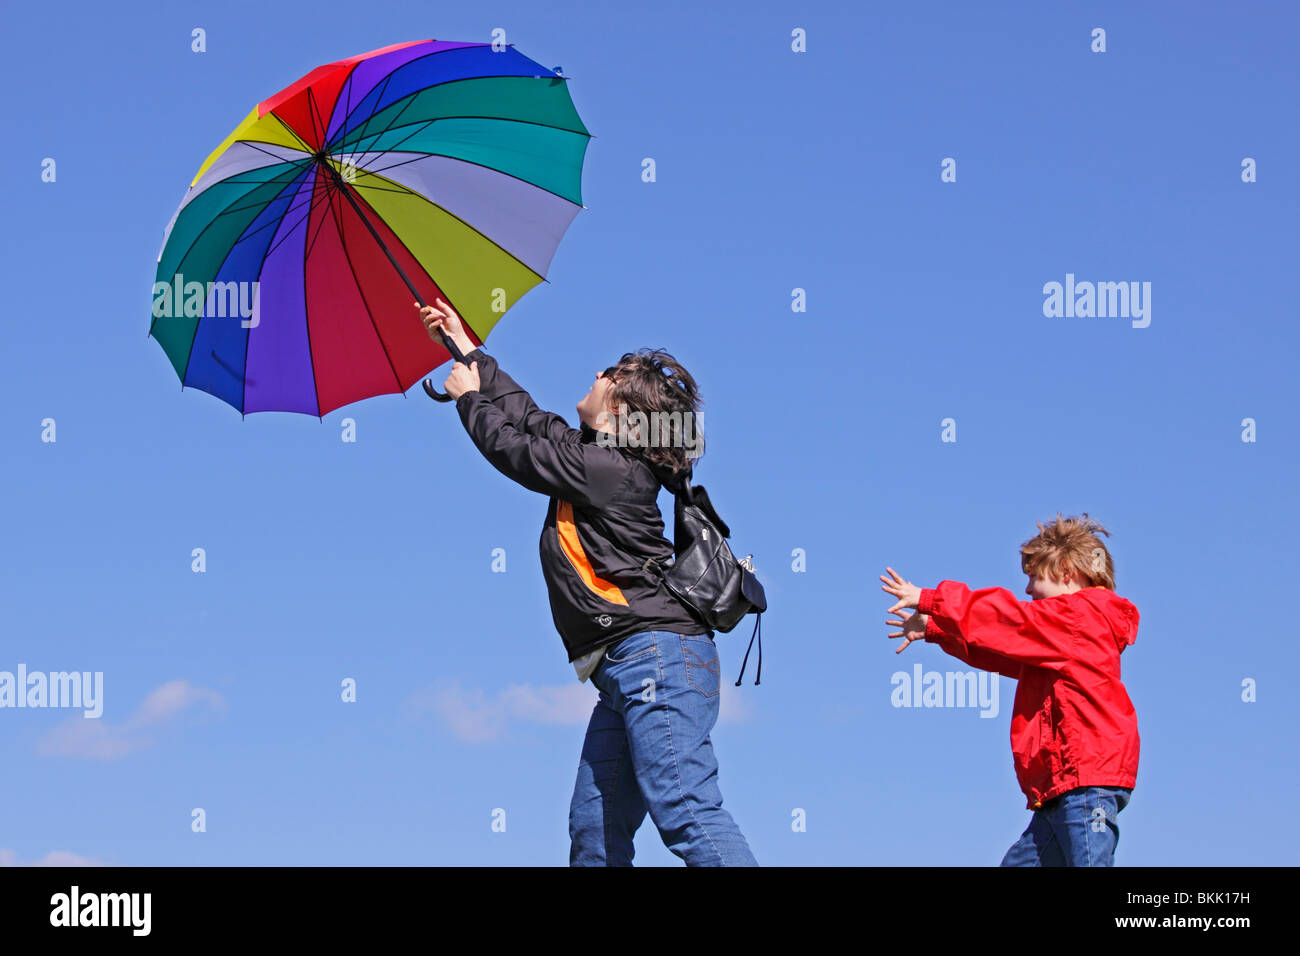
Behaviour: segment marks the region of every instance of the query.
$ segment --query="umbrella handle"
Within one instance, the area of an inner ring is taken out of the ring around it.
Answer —
[[[425,379],[422,384],[425,393],[433,400],[444,403],[452,401],[451,396],[445,393],[440,393],[434,388],[430,379]]]
[[[444,346],[452,356],[454,361],[458,361],[464,364],[468,364],[464,355],[446,333],[445,329],[439,328],[439,332]],[[426,378],[421,385],[430,399],[442,403],[453,402],[452,397],[448,394],[437,391],[433,386],[431,380]]]

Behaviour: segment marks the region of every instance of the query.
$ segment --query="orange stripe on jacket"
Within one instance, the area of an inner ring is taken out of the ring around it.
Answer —
[[[627,606],[629,602],[618,587],[596,575],[581,545],[573,519],[572,503],[560,500],[557,510],[557,530],[563,551],[588,588],[607,600]]]

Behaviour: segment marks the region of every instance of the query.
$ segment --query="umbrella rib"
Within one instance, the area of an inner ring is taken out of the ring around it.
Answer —
[[[313,390],[318,416],[323,423],[323,416],[320,412],[321,406],[319,390],[319,384],[314,365],[314,352],[311,341],[311,328],[308,295],[307,268],[308,256],[306,250],[303,255],[302,276],[302,282],[304,326],[308,342],[308,354],[311,371]]]
[[[414,100],[414,96],[412,96],[407,98],[407,102],[395,115],[386,127],[375,134],[376,137],[380,137],[392,129],[395,122],[409,107]],[[372,113],[370,117],[367,118],[367,127],[375,114]],[[365,136],[359,136],[356,141],[358,142]],[[364,165],[362,168],[365,169]]]
[[[324,132],[318,123],[318,112],[316,106],[313,86],[308,86],[306,91],[307,93],[308,113],[312,124],[312,134],[318,135],[323,147]]]
[[[272,109],[269,113],[282,128],[301,144],[301,151],[311,155],[315,153],[313,147],[302,138],[295,129],[286,122]]]
[[[369,304],[363,290],[346,244],[345,235],[341,220],[336,216],[336,223],[339,227],[339,235],[344,254],[347,259],[351,274],[361,296],[365,310],[394,378],[395,383],[399,392],[404,392],[400,376],[397,371]],[[364,214],[359,206],[354,210],[364,222]]]
[[[376,114],[376,109],[379,103],[381,102],[391,80],[393,73],[390,73],[384,78],[382,87],[375,99],[370,112],[363,121],[361,129],[363,130],[368,127],[370,122]],[[346,119],[340,130],[340,134],[346,141],[348,124]]]
[[[344,82],[345,96],[345,107],[341,123],[346,123],[346,118],[351,112],[351,94],[357,67],[360,64],[353,64]],[[326,148],[329,144],[323,140],[329,135],[328,124],[322,137],[323,144],[322,148]],[[335,100],[336,107],[338,98],[336,95]],[[331,113],[331,121],[333,116],[333,110]]]
[[[561,126],[525,119],[510,117],[462,114],[452,116],[442,116],[425,119],[414,120],[409,125],[427,125],[438,121],[456,119],[454,120],[469,119],[516,123],[564,132],[577,136],[582,136],[588,139],[592,138],[591,133],[584,133]],[[378,136],[395,129],[401,129],[403,126],[393,124],[374,135]],[[411,138],[407,136],[402,141]]]
[[[282,144],[273,143],[266,141],[239,140],[237,143],[245,145],[257,151],[274,158],[279,162],[292,164],[310,162],[311,156],[309,152],[298,150],[305,153],[303,160],[297,160],[287,159],[276,154],[262,147],[259,143],[264,141],[266,145],[274,145],[281,146]],[[291,149],[294,147],[283,147],[282,148]]]
[[[481,163],[455,156],[450,156],[444,153],[424,153],[420,158],[437,155],[460,162],[464,162],[479,166],[501,175],[510,177],[519,181],[543,190],[566,201],[573,202],[568,197],[562,196],[545,187],[503,170]],[[374,150],[375,156],[367,162],[373,163],[378,157],[390,152],[397,151],[399,147],[413,136],[417,134],[420,130],[416,129],[392,146],[382,150]],[[360,169],[372,173],[380,171],[379,169],[371,169],[364,165]],[[428,120],[420,122],[424,125],[429,125],[437,120]],[[561,129],[560,127],[548,127],[546,128]],[[528,124],[531,125],[541,125],[545,126],[547,124]],[[403,162],[416,161],[414,160],[409,160]],[[573,135],[585,135],[576,133]],[[588,139],[592,138],[588,135]]]
[[[310,207],[315,200],[309,196],[307,200],[300,200],[295,197],[279,217],[259,227],[251,232],[247,232],[236,240],[236,244],[245,241],[265,229],[278,226],[304,206]],[[293,226],[294,229],[303,220],[299,219]],[[310,215],[311,210],[309,207],[305,215]],[[301,190],[301,182],[297,188]],[[267,254],[274,251],[273,247]]]
[[[219,180],[215,180],[204,187],[204,190],[220,184],[255,182],[268,182],[273,180],[242,180],[240,177],[256,171],[263,170],[273,165],[304,166],[311,161],[311,156],[306,156],[300,160],[287,159],[262,148],[252,141],[241,140],[236,143],[245,145],[276,160],[276,163],[270,163],[244,170]]]
[[[221,217],[230,214],[256,208],[263,208],[280,197],[278,195],[265,203],[251,203],[247,205],[239,206],[232,206],[225,209],[213,216],[214,222]],[[293,177],[286,178],[283,182],[284,185],[290,185],[295,181],[299,179],[300,175],[304,170],[295,170]],[[273,179],[263,181],[260,183],[264,185],[277,181]]]
[[[488,165],[459,157],[451,156],[441,153],[423,153],[415,155],[412,159],[405,160],[383,167],[365,170],[374,176],[386,170],[432,157],[437,156],[456,162],[477,166],[502,176],[510,178],[546,192],[555,197],[573,205],[580,205],[567,198],[528,180]],[[353,184],[358,188],[380,188],[358,184]],[[407,190],[426,199],[424,195],[413,190]]]
[[[364,188],[368,190],[387,192],[403,195],[421,195],[412,190],[403,186],[399,183],[395,189],[387,186],[365,185],[360,185],[353,182],[352,186],[356,189]]]
[[[322,192],[320,196],[315,196],[316,190],[312,189],[307,202],[299,202],[297,208],[308,207],[303,216],[296,221],[290,229],[286,230],[284,236],[269,249],[265,257],[268,257],[282,245],[299,226],[304,220],[308,219],[318,204],[324,200],[326,194]],[[285,216],[286,218],[291,210],[286,210]]]
[[[362,187],[353,183],[353,187],[360,195],[359,188],[374,189],[380,191],[393,192],[414,197],[441,211],[449,217],[455,220],[467,229],[471,231],[496,248],[509,258],[533,275],[537,276],[540,280],[550,282],[546,278],[509,250],[500,245],[497,241],[445,207],[426,196],[399,183],[395,183],[401,189],[386,189],[379,187],[366,186]],[[384,218],[376,211],[375,216],[382,222]],[[371,175],[379,175],[372,172]],[[557,197],[563,199],[565,197]]]
[[[294,147],[285,146],[279,143],[274,143],[270,141],[246,140],[237,140],[236,143],[242,144],[265,154],[276,158],[283,162],[296,162],[293,160],[287,160],[268,150],[263,148],[262,144],[269,146],[273,145],[288,149],[293,149]],[[310,152],[306,150],[297,150],[306,154],[308,159],[310,159]],[[284,125],[277,117],[275,118]]]
[[[305,260],[309,258],[328,216],[322,215],[315,234],[312,238],[304,257]],[[327,176],[325,183],[324,197],[327,201],[333,197],[333,187]],[[333,217],[333,204],[329,203],[329,214]]]
[[[262,185],[268,185],[279,183],[286,185],[292,182],[302,170],[302,168],[295,168],[282,175],[277,173],[274,177],[262,180],[256,179],[240,180],[235,177],[222,181],[223,185],[231,183],[241,185],[247,184]],[[264,206],[275,199],[269,200],[265,203],[250,203],[246,205],[237,205],[242,201],[242,197],[234,200],[232,205],[228,206],[213,216],[214,221],[222,216]]]

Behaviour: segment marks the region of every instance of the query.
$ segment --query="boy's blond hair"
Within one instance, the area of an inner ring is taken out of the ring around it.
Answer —
[[[1022,544],[1020,549],[1022,570],[1029,575],[1045,572],[1056,581],[1062,580],[1064,571],[1072,571],[1076,579],[1088,583],[1083,586],[1100,586],[1114,591],[1115,583],[1113,562],[1109,552],[1097,534],[1110,535],[1100,522],[1090,518],[1086,512],[1080,517],[1063,517],[1059,512],[1054,520],[1047,523],[1037,522],[1039,533]]]

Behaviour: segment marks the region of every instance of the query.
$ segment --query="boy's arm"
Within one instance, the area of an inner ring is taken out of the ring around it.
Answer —
[[[571,428],[563,417],[540,409],[525,390],[500,368],[494,357],[484,352],[479,345],[470,352],[464,352],[467,362],[477,361],[480,379],[480,391],[501,410],[507,420],[525,434],[548,439],[554,442],[578,442],[582,436],[580,430]]]
[[[509,420],[504,412],[481,389],[463,392],[456,401],[456,408],[466,430],[481,452],[498,471],[530,490],[569,501],[577,505],[599,508],[610,500],[627,476],[619,454],[596,444],[552,439],[526,433]]]
[[[928,615],[944,637],[935,639],[955,656],[963,657],[953,650],[991,652],[1019,664],[1061,670],[1075,658],[1081,620],[1069,602],[1053,598],[1035,602],[1021,602],[1006,588],[990,588],[972,591],[960,582],[943,581],[934,589],[921,589],[917,610]]]
[[[934,616],[928,614],[925,633],[925,641],[936,644],[947,653],[978,669],[998,673],[1009,678],[1017,680],[1021,677],[1021,664],[996,652],[972,647],[958,634],[945,631]]]

